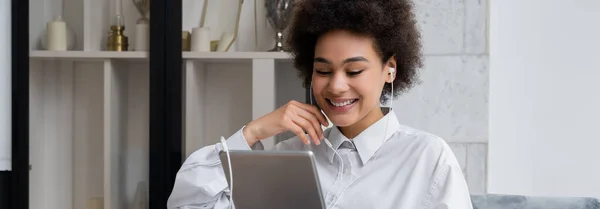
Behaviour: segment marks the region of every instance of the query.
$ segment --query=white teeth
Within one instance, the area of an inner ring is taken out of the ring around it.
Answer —
[[[332,105],[339,107],[348,105],[353,103],[357,100],[355,99],[351,100],[349,100],[339,103],[334,102],[330,100],[329,100]]]

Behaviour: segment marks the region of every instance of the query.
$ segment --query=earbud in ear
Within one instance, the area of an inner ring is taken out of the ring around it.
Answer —
[[[390,79],[394,79],[393,78],[395,72],[395,68],[391,67],[389,69],[390,75]]]

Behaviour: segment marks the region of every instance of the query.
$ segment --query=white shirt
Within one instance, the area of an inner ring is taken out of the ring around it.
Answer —
[[[337,179],[340,166],[340,158],[325,143],[305,145],[296,137],[278,143],[274,148],[278,150],[311,150],[315,156],[316,166],[326,206],[336,204],[331,208],[350,209],[386,208],[419,209],[471,209],[472,205],[468,188],[460,167],[453,153],[445,141],[435,135],[399,124],[395,112],[391,112],[351,140],[345,137],[335,126],[324,131],[324,135],[331,143],[343,160],[344,169],[341,177]],[[168,208],[190,209],[203,208],[229,208],[229,192],[227,182],[219,160],[218,154],[222,149],[221,143],[198,149],[188,157],[178,172],[173,190],[167,204]],[[243,127],[227,140],[229,148],[239,150],[262,149],[262,144],[258,143],[253,148],[249,147],[242,133]]]

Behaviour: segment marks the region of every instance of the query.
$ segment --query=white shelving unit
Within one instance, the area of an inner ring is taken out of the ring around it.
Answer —
[[[109,0],[65,0],[66,7],[64,19],[75,36],[75,48],[69,51],[44,51],[39,44],[45,32],[45,24],[59,12],[60,0],[32,0],[30,4],[30,158],[32,169],[30,180],[30,208],[64,209],[87,208],[94,202],[101,202],[104,209],[117,209],[134,208],[133,203],[138,187],[148,183],[149,145],[149,52],[140,51],[114,52],[105,50],[105,42],[112,16],[112,6]],[[204,146],[217,143],[221,136],[228,137],[248,122],[274,110],[291,99],[304,100],[305,94],[288,54],[277,52],[265,52],[272,44],[265,18],[259,16],[257,25],[252,18],[242,18],[240,33],[253,35],[240,35],[231,52],[182,52],[184,72],[184,139],[186,156]],[[134,24],[138,14],[131,0],[123,0],[126,34],[129,38],[130,50],[135,48]],[[183,31],[196,26],[197,21],[192,20],[201,9],[202,1],[184,0]],[[244,0],[242,15],[253,16],[263,8],[254,11],[254,0]],[[264,142],[267,148],[273,147],[274,138]],[[263,0],[256,0],[257,5],[264,5]],[[255,34],[262,38],[255,40]]]
[[[148,188],[148,159],[149,81],[149,63],[147,51],[133,51],[135,42],[134,25],[139,15],[130,0],[123,0],[123,10],[125,17],[125,33],[129,39],[129,51],[123,52],[106,51],[105,46],[114,7],[109,0],[65,0],[64,19],[74,36],[74,48],[67,51],[45,51],[41,46],[42,39],[45,35],[46,23],[54,18],[60,11],[61,4],[59,0],[32,0],[30,4],[30,112],[30,159],[32,169],[30,179],[30,208],[66,209],[103,207],[107,209],[134,208],[134,198],[139,188]]]
[[[213,52],[183,52],[185,83],[184,119],[185,129],[185,152],[187,156],[199,148],[216,143],[220,140],[220,136],[229,137],[247,123],[272,111],[291,100],[305,101],[305,91],[302,86],[288,54],[281,52],[267,52],[275,43],[275,33],[269,25],[265,16],[264,0],[243,0],[237,40],[234,44],[233,51],[223,53]],[[218,39],[220,30],[226,30],[231,27],[231,22],[234,18],[235,12],[232,7],[223,6],[239,0],[209,1],[209,10],[213,12],[207,13],[205,27],[210,27],[212,40]],[[188,31],[199,26],[204,0],[183,0],[182,31]],[[272,147],[276,138],[291,136],[286,133],[264,141],[266,149]],[[226,17],[220,16],[224,14],[232,14]]]

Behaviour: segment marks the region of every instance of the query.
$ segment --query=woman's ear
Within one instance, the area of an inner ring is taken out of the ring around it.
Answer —
[[[393,56],[385,63],[387,63],[385,67],[388,75],[386,79],[387,84],[388,83],[392,83],[394,80],[396,76],[397,70],[397,68],[395,56]]]

